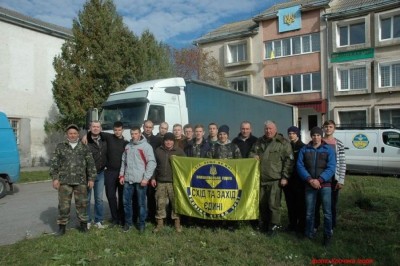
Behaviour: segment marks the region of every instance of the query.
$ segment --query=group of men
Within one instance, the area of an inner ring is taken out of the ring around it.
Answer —
[[[343,144],[332,136],[336,126],[332,120],[323,123],[324,134],[321,128],[313,128],[310,133],[312,140],[307,146],[301,142],[299,129],[293,126],[288,129],[288,140],[277,131],[277,125],[272,121],[267,121],[264,126],[264,135],[259,138],[252,135],[251,122],[245,121],[241,122],[239,135],[231,141],[229,137],[229,127],[225,125],[219,126],[213,122],[208,125],[209,136],[205,139],[205,127],[201,125],[186,125],[174,124],[172,133],[168,132],[168,123],[160,123],[158,135],[153,135],[154,124],[148,120],[144,122],[142,133],[139,127],[133,127],[130,131],[132,139],[128,142],[122,137],[123,125],[119,122],[114,123],[114,134],[101,132],[101,124],[97,121],[92,122],[90,130],[83,139],[83,144],[79,139],[79,128],[75,125],[71,125],[66,128],[67,140],[57,146],[51,165],[50,173],[53,179],[53,187],[59,190],[59,230],[58,235],[63,235],[68,221],[71,196],[74,194],[81,231],[87,231],[93,220],[95,227],[104,228],[103,217],[102,192],[105,188],[111,214],[112,225],[123,225],[123,231],[129,231],[134,225],[133,217],[138,220],[137,227],[140,232],[144,232],[146,218],[156,222],[155,232],[162,230],[167,214],[167,204],[174,202],[173,179],[172,169],[169,158],[174,155],[203,158],[226,159],[254,158],[260,161],[260,190],[259,205],[260,217],[255,226],[271,235],[275,235],[280,226],[280,215],[282,188],[285,194],[289,219],[289,229],[313,238],[319,225],[319,206],[322,202],[324,217],[324,245],[329,243],[336,221],[336,205],[338,192],[344,183],[345,165]],[[180,217],[171,203],[171,216],[177,232],[182,232]],[[92,189],[94,193],[94,220],[91,215],[90,199]]]

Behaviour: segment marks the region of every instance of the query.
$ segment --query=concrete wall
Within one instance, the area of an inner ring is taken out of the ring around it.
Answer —
[[[45,119],[54,114],[54,102],[52,94],[52,86],[51,82],[55,77],[55,72],[52,65],[54,57],[62,51],[60,49],[65,40],[1,21],[0,21],[0,34],[1,38],[0,47],[0,109],[6,112],[7,116],[10,118],[20,119],[20,139],[19,146],[21,157],[21,166],[25,166],[38,165],[40,161],[48,161],[49,155],[44,145],[45,138],[44,125]]]

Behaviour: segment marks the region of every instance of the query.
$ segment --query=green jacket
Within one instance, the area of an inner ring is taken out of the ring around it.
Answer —
[[[260,178],[261,184],[271,181],[278,180],[282,178],[286,178],[289,179],[293,170],[294,160],[292,148],[289,141],[285,139],[282,135],[278,134],[269,142],[265,136],[259,138],[253,146],[250,153],[249,157],[254,157],[258,154],[260,161]]]
[[[88,181],[94,181],[96,177],[97,173],[95,163],[92,155],[90,151],[86,145],[84,145],[79,141],[73,150],[67,140],[63,142],[58,144],[56,148],[52,159],[51,160],[50,171],[50,175],[53,180],[59,180],[61,184],[75,185],[82,184],[87,184]]]

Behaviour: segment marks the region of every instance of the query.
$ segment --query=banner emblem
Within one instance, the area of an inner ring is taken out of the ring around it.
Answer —
[[[241,197],[242,190],[237,178],[236,179],[237,174],[233,172],[233,169],[228,165],[223,162],[216,161],[212,164],[210,164],[206,161],[204,161],[194,167],[194,172],[191,178],[190,185],[187,189],[187,194],[191,204],[199,214],[212,218],[221,218],[232,212],[236,208]]]

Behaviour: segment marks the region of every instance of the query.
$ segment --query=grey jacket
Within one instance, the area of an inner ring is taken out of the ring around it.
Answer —
[[[134,183],[140,183],[144,179],[148,181],[151,178],[156,167],[156,163],[154,154],[152,146],[148,144],[146,139],[142,136],[140,140],[136,142],[132,141],[132,140],[126,145],[125,150],[122,155],[122,161],[119,175],[124,177],[126,182],[131,184]]]

